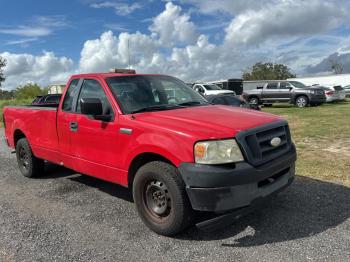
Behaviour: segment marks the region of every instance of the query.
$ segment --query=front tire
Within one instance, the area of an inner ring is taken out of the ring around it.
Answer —
[[[136,207],[139,214],[144,223],[152,230],[157,233],[162,235],[169,236],[175,235],[183,230],[191,224],[193,216],[193,212],[186,193],[185,185],[180,175],[175,167],[164,162],[155,161],[146,164],[137,171],[133,184],[133,195]]]
[[[300,108],[303,108],[307,106],[309,102],[307,97],[305,96],[301,96],[297,97],[295,101],[295,105]]]
[[[26,177],[30,178],[37,177],[43,174],[44,168],[44,161],[35,157],[32,151],[28,141],[26,138],[22,138],[17,142],[16,147],[16,152],[17,162],[19,166],[19,168],[22,174]]]
[[[259,105],[259,99],[256,97],[252,97],[248,99],[248,103],[252,105]]]

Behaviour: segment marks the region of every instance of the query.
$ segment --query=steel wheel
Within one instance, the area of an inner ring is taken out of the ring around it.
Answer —
[[[165,183],[157,180],[152,180],[154,181],[149,181],[145,184],[143,192],[144,204],[148,213],[155,219],[160,222],[168,217],[171,211],[171,198],[167,187]]]
[[[296,105],[299,107],[303,107],[307,106],[308,102],[307,98],[303,96],[299,97],[298,97],[296,101]]]
[[[26,172],[29,168],[30,162],[30,157],[25,149],[26,148],[20,147],[19,150],[19,156],[20,168],[23,168]]]
[[[255,98],[250,98],[249,100],[249,104],[256,105],[260,104],[259,103],[259,102],[258,98],[257,98],[253,97]]]
[[[16,155],[19,168],[22,174],[27,177],[33,177],[38,176],[43,174],[44,168],[44,161],[35,157],[28,142],[26,138],[22,138],[17,141],[16,148]]]
[[[185,185],[180,175],[175,167],[167,163],[159,161],[154,161],[146,164],[138,170],[133,181],[133,195],[135,204],[138,212],[142,220],[149,228],[158,233],[163,235],[170,236],[178,233],[190,225],[194,214],[187,196]]]

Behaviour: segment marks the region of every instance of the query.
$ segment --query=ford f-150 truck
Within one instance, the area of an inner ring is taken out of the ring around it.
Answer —
[[[165,235],[174,235],[194,223],[194,215],[196,211],[208,212],[220,218],[252,206],[269,196],[287,187],[293,180],[295,171],[296,151],[291,139],[288,123],[280,117],[273,115],[241,108],[209,104],[202,96],[179,80],[170,76],[137,74],[132,71],[115,70],[114,73],[82,74],[72,76],[67,85],[58,107],[14,106],[4,108],[4,121],[7,145],[15,150],[20,171],[26,177],[43,176],[45,160],[82,173],[131,188],[138,213],[146,225],[157,233]]]
[[[299,82],[295,81],[284,81],[273,80],[269,81],[245,81],[243,85],[245,90],[244,91],[243,96],[249,103],[254,104],[261,104],[270,105],[278,102],[283,103],[285,102],[294,104],[298,107],[305,107],[308,105],[319,105],[326,102],[326,98],[324,90],[321,88],[308,87]]]

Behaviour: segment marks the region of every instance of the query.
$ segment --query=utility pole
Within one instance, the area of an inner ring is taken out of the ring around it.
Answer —
[[[128,69],[131,69],[130,58],[130,39],[128,38],[127,46],[128,58]]]

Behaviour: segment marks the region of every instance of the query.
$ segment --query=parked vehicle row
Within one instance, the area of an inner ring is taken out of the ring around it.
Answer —
[[[307,87],[301,83],[296,81],[245,81],[244,84],[244,91],[243,96],[249,103],[254,104],[265,104],[269,105],[275,103],[289,103],[294,104],[299,107],[305,107],[308,105],[319,105],[326,102],[326,98],[324,90],[322,88],[312,87]]]
[[[174,235],[194,223],[195,211],[208,212],[216,217],[204,223],[219,223],[227,219],[230,221],[239,214],[246,212],[255,204],[284,189],[292,183],[295,173],[296,150],[292,141],[287,121],[278,116],[251,110],[211,104],[200,95],[181,81],[173,77],[161,75],[140,75],[131,70],[114,70],[113,73],[83,74],[75,75],[71,77],[64,91],[58,107],[19,106],[5,107],[3,117],[7,145],[15,150],[20,172],[27,177],[43,176],[44,168],[44,160],[132,189],[133,197],[138,213],[146,225],[157,233],[165,235]]]
[[[226,90],[219,87],[218,85],[214,84],[200,83],[196,83],[198,84],[194,84],[192,88],[196,91],[205,96],[223,94],[231,94],[235,95],[235,92],[231,90]]]
[[[204,97],[212,104],[217,105],[226,105],[236,107],[240,107],[244,108],[257,110],[260,111],[261,109],[261,107],[259,105],[255,104],[250,104],[240,97],[238,96],[234,96],[230,94],[224,94],[220,95],[213,95]]]
[[[345,86],[343,87],[346,95],[346,97],[350,97],[350,85]]]

